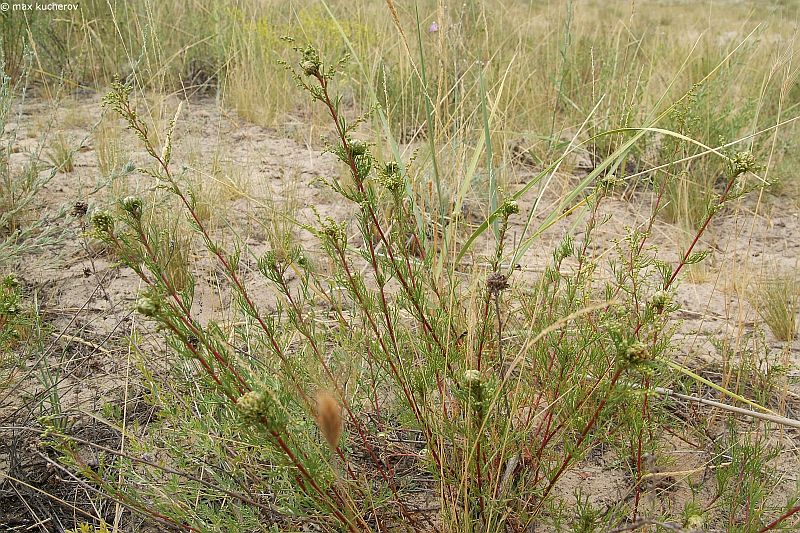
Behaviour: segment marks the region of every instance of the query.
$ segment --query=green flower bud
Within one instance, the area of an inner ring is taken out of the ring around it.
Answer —
[[[520,210],[519,206],[517,202],[513,200],[507,200],[500,206],[499,213],[502,218],[507,219],[514,214],[518,214]]]
[[[388,162],[380,172],[378,180],[380,184],[388,190],[395,193],[401,191],[405,184],[403,177],[400,172],[400,166],[395,162]]]
[[[114,227],[114,218],[112,214],[104,209],[93,213],[91,219],[92,224],[97,231],[102,234],[109,234],[113,233]]]
[[[340,224],[328,216],[325,220],[321,221],[321,233],[331,241],[337,245],[346,243],[347,237],[345,227],[345,223]]]
[[[319,72],[319,65],[317,62],[310,60],[306,60],[301,63],[301,67],[304,73],[308,76],[316,76]]]
[[[731,174],[734,176],[738,176],[747,172],[752,171],[756,168],[756,162],[755,158],[751,152],[742,151],[744,152],[737,152],[730,161],[731,169]]]
[[[355,139],[353,140],[349,140],[349,146],[351,154],[355,156],[363,155],[367,152],[368,145],[366,142],[359,140]]]
[[[136,311],[145,316],[150,318],[154,318],[159,314],[161,306],[159,301],[151,296],[147,295],[143,295],[136,303]]]
[[[704,529],[703,528],[707,522],[702,514],[691,514],[686,518],[685,523],[685,527],[692,531]]]
[[[480,385],[482,378],[480,371],[475,369],[469,369],[464,372],[464,381],[467,385],[472,386]]]
[[[365,179],[368,175],[372,167],[372,158],[367,154],[360,155],[356,155],[354,159],[355,159],[355,164],[358,176],[361,180]]]
[[[137,220],[141,219],[143,211],[143,202],[140,198],[132,196],[128,196],[122,200],[121,204],[123,210],[130,214],[133,218]]]
[[[265,394],[259,391],[249,391],[237,400],[237,406],[244,418],[252,420],[260,417],[266,414],[267,406],[267,400]]]
[[[388,161],[384,166],[383,172],[386,176],[390,175],[400,174],[400,166],[397,162],[393,161]]]
[[[626,348],[624,355],[626,362],[630,365],[637,365],[650,360],[652,356],[648,347],[642,341],[635,341]]]
[[[659,312],[663,311],[666,307],[671,301],[671,296],[668,292],[664,290],[660,290],[653,295],[650,301],[650,305]]]

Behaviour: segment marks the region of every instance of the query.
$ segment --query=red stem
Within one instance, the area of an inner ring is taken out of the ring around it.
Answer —
[[[772,530],[784,521],[794,515],[800,512],[800,505],[797,505],[792,508],[760,530],[759,529],[759,533],[761,533]]]

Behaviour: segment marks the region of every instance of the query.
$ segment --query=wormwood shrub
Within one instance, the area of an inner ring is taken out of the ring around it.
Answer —
[[[6,63],[6,51],[0,45],[0,268],[4,267],[24,251],[35,252],[55,243],[58,237],[58,229],[47,220],[37,220],[32,214],[33,205],[41,191],[58,171],[54,168],[49,172],[41,172],[43,164],[42,157],[43,148],[41,144],[28,155],[25,165],[12,165],[12,154],[20,150],[16,144],[21,115],[15,116],[16,106],[24,104],[32,58],[29,52],[25,57],[22,71],[17,73],[18,77],[13,82]]]
[[[647,242],[658,204],[647,223],[616,243],[611,278],[604,282],[589,249],[592,233],[603,221],[598,208],[617,182],[602,178],[584,199],[590,211],[582,240],[565,237],[536,281],[518,280],[507,233],[520,208],[512,195],[502,200],[483,226],[462,247],[428,233],[423,203],[413,195],[406,161],[379,161],[371,144],[352,136],[359,121],[349,122],[341,113],[333,84],[346,59],[326,65],[314,47],[295,48],[299,60],[286,65],[299,87],[330,115],[335,136],[328,147],[346,169],[344,177],[327,179],[326,185],[354,209],[353,224],[318,214],[315,224],[301,226],[315,235],[321,245],[312,251],[293,244],[257,255],[240,240],[225,248],[209,229],[183,173],[172,166],[172,142],[179,114],[170,122],[162,148],[153,145],[147,123],[136,113],[130,87],[116,82],[103,102],[125,119],[155,163],[141,171],[174,195],[224,277],[235,305],[227,319],[200,321],[193,303],[195,280],[191,277],[179,286],[166,270],[162,247],[143,221],[144,200],[128,196],[111,211],[98,211],[91,216],[95,236],[106,243],[145,284],[135,309],[155,323],[175,355],[168,387],[150,377],[148,399],[159,407],[164,424],[129,442],[125,453],[101,449],[107,460],[91,468],[82,461],[75,438],[63,437],[54,441],[67,463],[127,507],[168,524],[203,531],[246,531],[293,528],[311,522],[326,530],[525,531],[531,524],[571,522],[575,517],[559,483],[572,468],[598,449],[611,450],[630,474],[632,498],[622,499],[600,515],[581,503],[575,527],[611,526],[640,517],[647,455],[656,454],[666,421],[664,404],[651,394],[655,386],[667,384],[674,288],[682,269],[706,256],[694,248],[711,220],[756,165],[751,155],[739,152],[728,160],[726,188],[710,207],[694,240],[674,265],[657,259]],[[494,235],[494,252],[466,272],[458,260],[472,242]],[[260,304],[256,288],[266,282],[279,297],[275,306]],[[159,459],[146,459],[157,448]]]

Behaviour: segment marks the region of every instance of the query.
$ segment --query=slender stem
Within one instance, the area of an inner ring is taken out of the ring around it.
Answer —
[[[800,512],[800,505],[797,505],[792,508],[760,530],[759,529],[759,533],[763,533],[769,531],[773,529],[792,516]]]
[[[534,510],[536,511],[541,508],[548,496],[573,459],[574,455],[570,450],[566,455],[560,467],[551,478],[547,486],[541,496],[539,502]],[[610,391],[600,402],[572,448],[577,448],[581,446],[596,423],[602,410],[607,402]],[[624,366],[619,366],[612,377],[609,386],[612,390],[624,371]]]
[[[668,281],[664,285],[664,290],[668,289],[675,280],[682,269],[684,267],[694,248],[714,217],[715,211],[713,211],[707,215],[704,222],[696,234],[692,242],[684,254],[678,266],[676,267]],[[738,175],[734,174],[729,179],[725,189],[720,198],[718,205],[720,205],[724,203]]]

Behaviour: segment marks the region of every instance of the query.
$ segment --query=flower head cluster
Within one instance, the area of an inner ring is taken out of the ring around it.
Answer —
[[[368,144],[364,141],[356,139],[349,139],[348,142],[349,150],[353,156],[358,156],[366,154],[368,148]]]
[[[109,211],[104,210],[94,211],[91,217],[91,223],[98,234],[103,235],[113,234],[115,222],[114,217]]]
[[[268,404],[266,395],[261,391],[257,391],[253,390],[246,393],[238,399],[236,403],[243,417],[249,420],[254,420],[266,414]]]
[[[664,290],[660,290],[653,295],[650,300],[650,304],[652,308],[661,313],[672,301],[672,296],[668,291]]]
[[[284,430],[287,423],[287,419],[277,398],[273,396],[271,387],[267,385],[244,394],[237,400],[236,405],[243,418],[250,422],[258,422],[264,425],[271,431],[280,431]]]
[[[401,191],[405,184],[404,179],[400,171],[400,167],[397,162],[392,161],[385,164],[383,168],[378,173],[378,180],[381,185],[391,192],[396,193]]]
[[[320,233],[337,247],[341,245],[346,244],[347,240],[346,227],[346,222],[338,223],[333,219],[327,216],[321,223]]]
[[[498,211],[501,217],[506,220],[511,216],[519,213],[520,209],[517,202],[509,199],[504,202],[500,207]]]
[[[730,162],[731,172],[732,176],[738,176],[754,170],[756,169],[756,159],[752,153],[743,151],[744,152],[738,152],[732,157]]]
[[[622,354],[621,354],[627,366],[636,366],[647,362],[652,359],[652,353],[646,344],[640,341],[634,341],[626,346]]]
[[[309,45],[301,51],[300,66],[304,74],[308,76],[320,76],[322,63],[318,51],[313,46]]]

